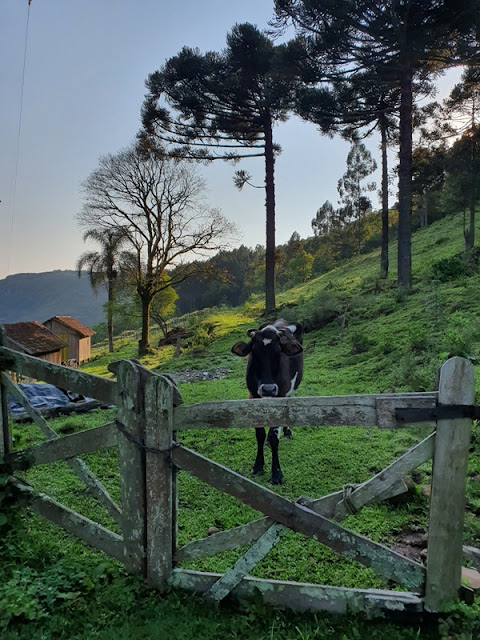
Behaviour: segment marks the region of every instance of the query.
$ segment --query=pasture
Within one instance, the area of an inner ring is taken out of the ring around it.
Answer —
[[[28,512],[6,508],[9,525],[3,527],[0,605],[3,638],[164,638],[280,638],[374,638],[461,637],[462,630],[477,624],[478,607],[457,606],[451,614],[443,616],[439,629],[435,624],[420,628],[421,621],[367,621],[359,616],[300,615],[272,610],[258,599],[247,603],[230,602],[216,607],[177,591],[161,597],[147,590],[139,581],[126,575],[120,566]],[[403,299],[393,287],[383,283],[379,292],[372,276],[376,256],[363,257],[332,273],[283,296],[297,301],[298,307],[280,312],[290,320],[314,307],[320,312],[325,305],[326,288],[350,303],[345,329],[336,321],[305,334],[305,377],[297,396],[427,390],[435,387],[435,371],[447,353],[474,357],[478,342],[478,314],[472,294],[479,287],[479,273],[442,283],[428,281],[428,253],[448,259],[445,243],[436,243],[445,231],[445,220],[443,231],[433,226],[430,243],[424,231],[414,237],[423,271],[419,270],[413,294]],[[280,494],[295,501],[301,494],[317,497],[371,477],[427,434],[422,426],[396,432],[347,427],[295,429],[293,440],[280,440],[284,484],[274,489]],[[173,360],[173,348],[166,347],[144,361],[145,366],[160,371],[222,367],[230,371],[225,379],[178,384],[185,403],[245,398],[244,363],[230,353],[230,347],[257,323],[254,300],[241,311],[218,310],[206,313],[201,321],[216,324],[213,339]],[[253,572],[262,577],[361,588],[391,587],[368,570],[297,534],[287,533]],[[344,521],[345,527],[420,558],[429,505],[428,492],[431,468],[428,463],[415,472],[409,495],[389,504],[371,505]],[[180,471],[179,476],[179,545],[206,535],[212,527],[220,531],[256,519],[259,514]],[[64,463],[35,468],[25,474],[26,482],[113,530],[117,527],[90,496]],[[183,432],[182,443],[244,475],[249,475],[255,448],[254,434],[248,430]],[[465,543],[480,547],[480,527],[476,519],[480,508],[479,425],[474,426],[467,481],[467,515],[464,534]],[[84,457],[116,501],[120,499],[116,456],[113,449]],[[72,433],[106,422],[114,417],[112,410],[50,421],[59,433]],[[189,568],[222,573],[242,553],[242,549],[192,563]],[[42,440],[35,427],[25,424],[13,429],[17,444],[23,447]],[[84,370],[104,375],[110,358],[101,354]],[[113,358],[135,357],[135,345],[126,343]],[[270,487],[267,473],[256,481]]]

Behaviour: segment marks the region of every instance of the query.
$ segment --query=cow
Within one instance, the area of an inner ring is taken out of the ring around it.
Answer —
[[[233,354],[243,357],[247,356],[246,379],[249,397],[254,399],[278,397],[287,397],[298,387],[302,379],[303,372],[302,337],[303,329],[301,324],[296,322],[287,322],[281,318],[271,323],[264,323],[257,329],[250,329],[246,332],[251,342],[237,342],[231,349]],[[279,462],[278,451],[280,428],[269,428],[267,441],[271,448],[272,456],[272,484],[282,484],[283,476]],[[264,428],[256,428],[257,454],[251,475],[257,475],[263,473],[264,463],[264,446],[266,434]],[[291,433],[289,427],[284,427],[284,435],[291,438]]]

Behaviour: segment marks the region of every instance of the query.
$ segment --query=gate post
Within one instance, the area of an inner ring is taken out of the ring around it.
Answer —
[[[174,444],[173,421],[174,385],[167,377],[149,372],[144,389],[146,440],[146,554],[146,576],[149,584],[161,590],[166,590],[173,566],[173,555],[176,544],[176,473],[171,461],[171,448]]]
[[[144,447],[145,433],[145,413],[143,403],[143,383],[141,379],[140,368],[132,362],[127,360],[123,360],[112,364],[109,369],[117,374],[119,436],[118,441],[122,513],[123,519],[122,525],[125,557],[124,562],[126,570],[132,573],[146,576],[146,560],[145,555],[146,545],[145,492],[145,451]]]
[[[1,370],[0,371],[0,462],[3,462],[5,455],[11,451],[12,439],[9,418],[7,391],[5,387],[2,383]],[[3,325],[0,325],[0,346],[4,346],[5,331]]]
[[[442,611],[447,603],[458,598],[461,584],[462,551],[466,485],[465,483],[472,422],[470,418],[438,420],[437,425],[433,463],[429,526],[425,604],[430,611]],[[475,392],[475,373],[473,364],[464,358],[454,357],[445,362],[440,369],[439,386],[439,405],[473,405]]]

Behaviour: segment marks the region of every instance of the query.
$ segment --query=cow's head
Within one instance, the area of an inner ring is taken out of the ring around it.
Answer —
[[[239,342],[232,347],[232,353],[242,357],[250,355],[247,370],[247,386],[254,397],[269,397],[284,396],[290,392],[295,382],[292,378],[289,360],[295,356],[299,356],[303,350],[301,344],[302,326],[298,323],[288,323],[282,319],[270,324],[266,323],[258,329],[248,329],[247,334],[250,339],[249,343]]]

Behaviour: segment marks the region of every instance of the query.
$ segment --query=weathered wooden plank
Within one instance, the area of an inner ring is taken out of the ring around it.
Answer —
[[[255,542],[275,521],[269,517],[264,517],[225,531],[221,531],[205,538],[192,541],[176,551],[174,560],[176,564],[211,556]],[[315,499],[305,496],[300,497],[297,502],[322,515],[327,518],[333,518],[336,506],[343,496],[343,490]],[[387,490],[374,498],[372,502],[390,498],[404,491],[403,487],[396,483]]]
[[[398,582],[412,589],[423,589],[425,570],[423,566],[355,533],[301,505],[290,501],[238,474],[181,446],[171,451],[174,464],[215,488],[235,497],[244,503],[296,531],[314,539],[339,552],[371,568],[388,579]]]
[[[435,444],[430,510],[425,601],[426,607],[432,611],[442,611],[448,602],[458,598],[461,582],[462,552],[467,464],[472,420],[468,418],[438,420]],[[439,405],[473,405],[475,395],[475,372],[473,364],[464,358],[455,357],[448,360],[441,366],[439,381]]]
[[[260,592],[265,602],[271,605],[284,607],[301,612],[325,612],[345,614],[366,612],[370,616],[390,612],[419,613],[423,611],[423,602],[422,598],[413,593],[371,589],[367,590],[340,588],[313,584],[262,579],[258,578],[246,577],[240,583],[232,592],[234,596],[242,598],[251,597]],[[205,593],[219,578],[221,574],[205,573],[174,569],[171,575],[170,582],[171,586],[201,593]]]
[[[174,470],[170,460],[170,450],[173,444],[173,384],[168,378],[145,371],[144,401],[145,405],[146,482],[146,523],[147,543],[146,548],[147,582],[158,589],[165,590],[168,586],[168,581],[173,565],[173,551],[175,547],[175,523],[173,519],[173,513],[175,501],[175,491]]]
[[[385,396],[370,394],[368,395],[334,396],[296,398],[263,398],[259,400],[236,400],[204,403],[179,407],[175,410],[175,430],[205,428],[240,428],[290,426],[377,426],[377,404]],[[385,397],[389,412],[394,411],[396,396],[401,407],[431,406],[435,401],[435,393],[426,394],[399,394],[395,396],[389,395]],[[382,414],[382,428],[398,428],[405,425],[399,425],[396,420],[388,422],[384,414]]]
[[[373,501],[376,495],[383,495],[386,490],[420,465],[432,458],[434,449],[435,439],[435,434],[433,433],[409,450],[380,472],[370,479],[359,485],[350,495],[350,502],[354,510],[358,510],[366,504]],[[336,507],[334,516],[335,520],[340,520],[347,516],[351,509],[343,498]]]
[[[14,351],[5,347],[0,347],[0,369],[13,371],[56,386],[73,391],[109,404],[117,404],[116,382],[111,380],[90,374],[68,367],[51,363],[41,359]]]
[[[253,543],[269,529],[276,521],[270,517],[263,517],[237,527],[216,533],[204,538],[195,540],[176,550],[174,563],[178,564],[211,556]],[[302,496],[297,502],[328,518],[332,517],[336,505],[343,495],[343,491],[336,492],[315,500],[309,497]]]
[[[255,542],[275,521],[268,516],[234,528],[216,533],[204,538],[192,541],[176,551],[174,559],[176,564],[211,556]],[[322,515],[327,518],[333,518],[336,506],[343,497],[343,491],[341,490],[316,499],[305,496],[300,497],[297,502]],[[371,502],[387,499],[405,491],[403,483],[395,483],[382,493],[375,496]]]
[[[124,562],[126,569],[130,572],[146,577],[146,520],[145,516],[146,502],[145,471],[145,451],[143,447],[145,438],[145,416],[143,398],[143,387],[139,366],[130,361],[124,360],[119,363],[117,376],[118,394],[118,424],[120,431],[118,440],[119,448],[119,465],[123,521],[122,525],[125,554]]]
[[[12,438],[9,417],[7,390],[3,382],[2,376],[0,379],[0,461],[3,461],[5,455],[10,452],[12,443]],[[3,347],[5,338],[5,331],[3,325],[0,325],[0,347]]]
[[[395,429],[402,428],[409,425],[406,423],[398,423],[395,415],[396,409],[407,408],[432,408],[436,407],[438,398],[438,392],[433,391],[431,392],[426,392],[406,394],[386,394],[378,395],[376,401],[377,424],[380,429]],[[435,429],[436,425],[434,420],[429,422],[422,422],[422,427]]]
[[[122,513],[120,508],[100,481],[94,475],[84,461],[79,458],[71,458],[66,461],[69,467],[73,470],[77,477],[83,481],[90,492],[106,510],[115,521],[121,525],[123,521]]]
[[[105,487],[97,480],[83,461],[77,458],[70,458],[67,463],[77,476],[81,480],[86,484],[92,494],[101,503],[116,522],[121,523],[121,512],[119,506],[113,501]],[[28,398],[20,388],[4,373],[0,373],[0,379],[5,384],[7,389],[22,405],[43,433],[51,442],[57,439],[58,435],[36,408],[31,405]],[[21,451],[14,455],[21,455]]]
[[[195,540],[176,550],[174,558],[175,563],[178,564],[211,556],[243,546],[254,542],[270,528],[274,522],[273,518],[265,517],[240,526],[213,534],[205,538]]]
[[[74,457],[80,454],[89,453],[102,448],[117,446],[118,430],[114,421],[98,427],[60,437],[30,448],[14,452],[8,456],[7,462],[12,466],[12,470],[25,469],[38,464],[45,464]]]
[[[256,566],[279,541],[288,530],[288,528],[279,524],[273,524],[237,561],[224,575],[211,586],[204,596],[215,601],[220,601],[228,595],[242,580],[251,569]]]
[[[246,545],[253,543],[269,529],[275,522],[274,518],[264,517],[231,529],[216,533],[204,538],[192,541],[176,551],[175,556],[176,564],[208,557]],[[297,502],[328,518],[332,518],[336,505],[343,495],[343,491],[338,491],[315,500],[306,496],[300,497]]]
[[[13,478],[12,485],[19,499],[29,506],[35,512],[79,538],[88,544],[106,553],[116,559],[123,562],[123,541],[121,537],[89,519],[75,512],[63,505],[43,494],[35,492],[32,488],[19,480]]]
[[[180,407],[175,410],[175,429],[179,430],[197,428],[238,428],[290,426],[349,425],[373,426],[376,418],[375,396],[362,396],[317,397],[303,398],[263,398],[259,400],[236,400],[206,403]]]

